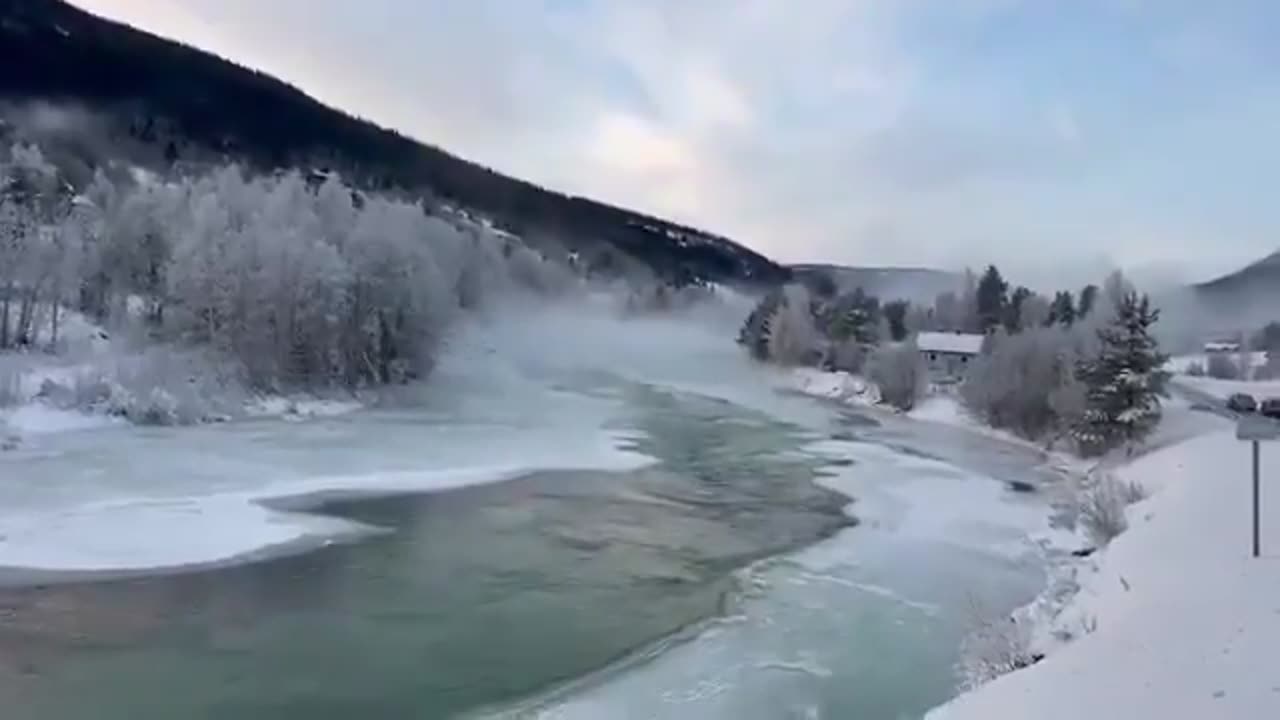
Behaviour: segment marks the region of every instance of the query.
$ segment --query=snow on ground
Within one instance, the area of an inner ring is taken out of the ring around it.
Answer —
[[[861,378],[842,371],[832,372],[803,367],[790,369],[783,384],[790,389],[808,396],[841,401],[852,404],[873,405],[879,402],[879,392],[875,385]]]
[[[1117,472],[1123,480],[1140,483],[1153,495],[1128,510],[1130,529],[1112,542],[1080,577],[1081,589],[1058,620],[1062,626],[1073,626],[1079,637],[1033,667],[1003,677],[932,712],[928,720],[1054,719],[1205,718],[1262,719],[1280,717],[1280,667],[1275,663],[1276,643],[1280,636],[1280,452],[1269,446],[1263,452],[1263,558],[1250,558],[1250,494],[1248,450],[1227,430],[1175,444],[1143,457]]]
[[[38,401],[8,410],[0,410],[0,433],[9,436],[15,435],[19,436],[85,430],[106,427],[122,423],[120,419],[99,415],[92,415],[76,411],[59,409]]]
[[[365,405],[353,397],[348,399],[322,398],[307,396],[284,396],[272,395],[258,397],[249,403],[245,408],[247,416],[260,418],[273,417],[283,417],[289,419],[296,419],[320,417],[331,417],[357,411]]]

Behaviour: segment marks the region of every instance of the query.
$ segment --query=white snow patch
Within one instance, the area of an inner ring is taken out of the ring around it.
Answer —
[[[553,464],[544,462],[446,468],[416,471],[392,471],[346,476],[321,476],[267,484],[260,488],[232,492],[183,496],[153,496],[92,502],[0,515],[0,566],[53,571],[113,571],[202,565],[231,559],[282,544],[310,539],[329,539],[361,530],[361,525],[322,515],[275,510],[265,504],[273,500],[312,496],[335,497],[372,497],[405,493],[436,492],[474,485],[505,481]],[[617,437],[603,443],[589,444],[571,461],[553,463],[557,469],[629,470],[649,464],[650,458],[615,448]]]
[[[7,411],[0,411],[0,430],[19,435],[30,435],[95,429],[119,424],[123,421],[116,418],[54,408],[38,401]]]
[[[1228,432],[1219,432],[1174,445],[1141,458],[1117,472],[1121,480],[1140,483],[1152,496],[1127,510],[1131,528],[1114,541],[1079,578],[1081,588],[1054,624],[1080,636],[1034,667],[1004,676],[930,713],[929,720],[985,720],[996,718],[1078,719],[1135,718],[1280,718],[1280,676],[1275,669],[1275,644],[1280,635],[1280,523],[1265,520],[1280,517],[1280,470],[1280,454],[1268,445],[1264,456],[1263,558],[1249,557],[1249,451]]]
[[[246,414],[252,417],[274,417],[295,418],[332,417],[358,411],[365,406],[356,399],[343,399],[321,398],[306,396],[262,396],[257,398],[245,408]]]
[[[879,392],[875,385],[857,376],[844,372],[831,372],[802,367],[791,369],[784,382],[785,387],[808,396],[841,401],[850,404],[875,405],[879,400]]]

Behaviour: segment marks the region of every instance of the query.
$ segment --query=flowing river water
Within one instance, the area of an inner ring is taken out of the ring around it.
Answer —
[[[1015,484],[1053,484],[1038,453],[953,429],[823,404],[772,390],[768,373],[731,362],[695,342],[685,355],[704,350],[719,363],[699,373],[627,366],[624,346],[608,371],[561,364],[476,373],[474,361],[445,366],[421,408],[387,409],[293,423],[258,421],[189,429],[109,429],[32,439],[0,460],[0,703],[6,719],[253,718],[257,719],[515,717],[578,718],[914,718],[954,694],[960,642],[981,615],[996,616],[1030,600],[1044,583],[1042,556],[1033,540],[1050,515],[1043,493],[1016,492]]]

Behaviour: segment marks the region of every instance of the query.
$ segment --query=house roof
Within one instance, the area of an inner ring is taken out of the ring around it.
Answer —
[[[916,341],[919,349],[928,352],[939,352],[969,355],[975,355],[980,354],[985,336],[977,334],[930,332],[922,332],[917,335]]]

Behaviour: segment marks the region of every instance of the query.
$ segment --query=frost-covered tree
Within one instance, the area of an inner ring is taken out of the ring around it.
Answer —
[[[927,391],[927,369],[914,340],[902,343],[888,343],[875,348],[866,360],[867,376],[879,389],[882,402],[904,411],[912,410]]]
[[[812,365],[822,356],[823,340],[813,321],[812,299],[807,289],[801,284],[791,284],[784,288],[782,301],[769,324],[767,332],[767,342],[769,358],[784,365]]]
[[[234,165],[185,179],[111,177],[100,171],[77,195],[37,151],[16,147],[0,157],[0,348],[38,341],[43,327],[50,327],[48,342],[57,345],[61,309],[69,304],[111,326],[143,325],[150,340],[206,348],[238,365],[251,385],[269,388],[339,384],[356,386],[406,381],[428,372],[456,314],[513,293],[546,295],[572,287],[572,277],[513,235],[500,235],[478,224],[458,226],[432,216],[417,202],[356,191],[333,176],[318,184],[295,172],[251,178]]]
[[[1063,427],[1064,413],[1075,413],[1070,407],[1079,386],[1071,381],[1073,365],[1077,358],[1077,345],[1071,332],[1061,327],[1030,328],[1019,334],[997,331],[991,338],[988,351],[974,362],[961,386],[961,398],[967,410],[990,426],[1008,429],[1026,438],[1036,439],[1055,434]]]
[[[1096,355],[1079,362],[1076,374],[1086,388],[1085,410],[1075,435],[1083,451],[1098,454],[1122,445],[1131,447],[1151,434],[1161,419],[1161,398],[1168,375],[1161,369],[1167,360],[1150,331],[1159,318],[1159,310],[1152,307],[1147,297],[1128,291],[1116,303],[1114,321],[1098,331],[1099,346]]]

